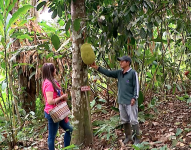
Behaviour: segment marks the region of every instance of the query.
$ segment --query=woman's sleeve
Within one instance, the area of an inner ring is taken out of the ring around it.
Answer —
[[[45,83],[44,92],[54,92],[54,89],[51,82],[47,82]]]

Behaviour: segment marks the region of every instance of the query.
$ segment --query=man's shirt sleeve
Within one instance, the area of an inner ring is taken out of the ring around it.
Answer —
[[[118,76],[118,70],[113,70],[115,71],[108,70],[101,67],[99,67],[98,70],[99,72],[109,77],[117,78]]]
[[[139,96],[139,84],[138,75],[136,71],[135,70],[133,77],[133,82],[134,90],[134,94],[133,99],[134,97],[136,101],[137,100]]]

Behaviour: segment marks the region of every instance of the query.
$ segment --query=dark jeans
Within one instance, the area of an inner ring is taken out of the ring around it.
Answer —
[[[66,147],[70,145],[71,137],[71,136],[73,129],[69,122],[66,123],[65,120],[63,120],[57,123],[54,123],[50,115],[45,112],[45,118],[49,119],[48,120],[48,128],[49,132],[48,139],[48,144],[49,150],[54,150],[55,148],[54,149],[55,138],[58,130],[59,124],[60,126],[60,127],[66,131],[64,137],[64,147]]]

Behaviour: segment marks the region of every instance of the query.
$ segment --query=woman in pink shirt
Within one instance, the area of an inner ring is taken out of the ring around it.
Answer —
[[[66,94],[60,95],[61,91],[61,88],[59,84],[54,78],[56,75],[56,70],[54,64],[50,63],[45,63],[42,68],[42,80],[43,78],[42,85],[42,89],[43,95],[45,99],[45,108],[44,110],[45,114],[45,118],[47,118],[48,122],[48,128],[49,132],[48,139],[48,144],[49,150],[54,150],[54,144],[57,131],[59,126],[65,130],[66,131],[64,137],[64,147],[70,146],[71,136],[73,129],[69,122],[68,117],[61,121],[56,123],[54,123],[50,115],[49,114],[49,110],[50,110],[56,106],[55,104],[62,100],[67,100],[68,95]]]

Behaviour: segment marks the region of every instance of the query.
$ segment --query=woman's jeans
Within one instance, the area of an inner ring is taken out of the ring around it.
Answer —
[[[60,124],[61,128],[65,130],[66,131],[64,137],[64,147],[66,147],[70,145],[71,137],[72,132],[73,130],[72,126],[70,126],[69,120],[66,124],[65,120],[59,121],[61,122],[54,123],[50,115],[45,112],[45,118],[49,119],[48,120],[48,129],[49,133],[48,138],[48,144],[49,150],[53,150],[55,149],[54,147],[55,143],[55,139],[58,129],[58,128]]]

